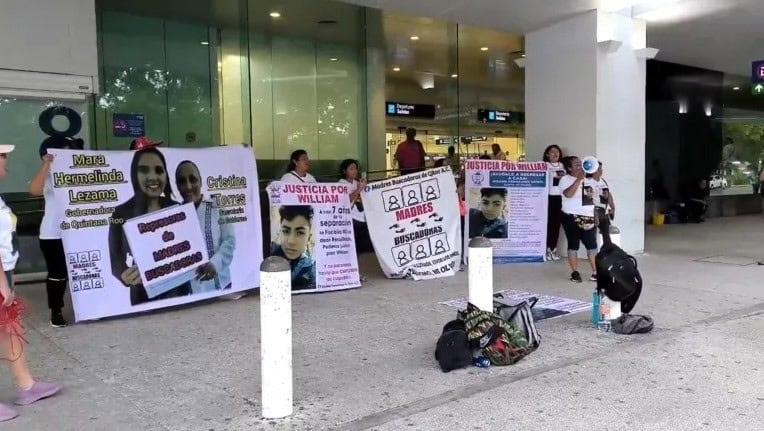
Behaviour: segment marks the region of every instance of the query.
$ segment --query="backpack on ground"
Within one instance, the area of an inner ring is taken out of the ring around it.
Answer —
[[[524,333],[527,340],[529,348],[536,349],[540,344],[541,338],[536,328],[532,310],[539,298],[532,297],[518,303],[512,303],[507,299],[505,299],[501,293],[494,294],[494,312],[508,322],[514,325],[520,332]]]
[[[533,351],[529,346],[525,335],[514,326],[493,312],[481,310],[472,304],[468,304],[467,309],[459,314],[465,325],[471,349],[480,350],[482,355],[487,357],[493,365],[509,365],[514,364]]]
[[[462,320],[454,320],[446,324],[443,328],[442,333],[436,344],[435,357],[439,364],[443,372],[450,372],[451,370],[464,368],[470,365],[472,360],[472,355],[467,335],[465,324]]]
[[[622,312],[627,313],[633,309],[641,293],[643,282],[637,266],[637,260],[612,242],[609,234],[610,221],[603,211],[598,210],[599,228],[603,238],[603,244],[595,259],[597,274],[597,289],[613,301],[617,301],[621,303]]]
[[[618,318],[611,321],[611,328],[613,332],[620,334],[634,334],[651,332],[654,326],[654,321],[650,316],[623,314]]]

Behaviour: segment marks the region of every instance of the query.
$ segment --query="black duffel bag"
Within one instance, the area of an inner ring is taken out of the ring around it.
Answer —
[[[642,278],[638,269],[637,260],[612,242],[610,236],[610,218],[598,209],[599,228],[603,238],[603,244],[595,258],[597,274],[597,289],[602,292],[610,299],[621,303],[621,309],[623,313],[629,313],[634,307],[641,293],[643,283]]]

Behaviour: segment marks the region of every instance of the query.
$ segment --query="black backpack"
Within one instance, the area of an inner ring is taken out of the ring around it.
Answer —
[[[639,272],[636,259],[616,245],[612,243],[609,232],[610,226],[610,221],[603,211],[598,211],[599,226],[603,239],[603,244],[595,259],[597,274],[597,289],[612,300],[620,302],[622,313],[628,313],[633,309],[641,293],[643,281]]]
[[[443,328],[442,333],[437,342],[436,346],[435,357],[444,373],[456,369],[468,367],[472,362],[472,356],[465,325],[465,321],[457,319],[447,323]]]

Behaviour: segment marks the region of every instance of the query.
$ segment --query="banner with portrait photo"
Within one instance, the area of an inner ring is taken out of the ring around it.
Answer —
[[[283,257],[289,262],[292,273],[292,293],[314,293],[360,287],[360,282],[348,187],[343,183],[288,183],[276,181],[268,185],[267,189],[271,207],[270,213],[271,233],[271,255]]]
[[[466,160],[465,165],[465,198],[469,209],[466,217],[464,233],[466,244],[473,237],[482,236],[492,240],[494,263],[527,262],[543,262],[546,250],[547,213],[548,199],[548,181],[547,166],[545,162],[516,162],[493,160]]]
[[[402,278],[410,276],[415,280],[436,278],[454,275],[458,271],[461,258],[459,208],[454,177],[450,167],[441,167],[368,184],[362,196],[371,238],[381,267],[388,278]]]
[[[262,243],[256,165],[252,149],[243,147],[219,147],[200,149],[179,149],[151,147],[137,151],[106,151],[52,150],[51,182],[54,194],[54,213],[60,220],[76,320],[81,321],[157,309],[202,300],[259,287],[259,265],[262,260]]]

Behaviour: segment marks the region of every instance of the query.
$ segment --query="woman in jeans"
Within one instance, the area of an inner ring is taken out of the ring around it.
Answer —
[[[545,150],[543,156],[543,161],[547,163],[548,181],[549,186],[548,207],[547,230],[547,242],[546,261],[552,260],[556,261],[560,259],[557,249],[562,213],[561,207],[562,207],[561,193],[559,185],[560,179],[566,175],[564,166],[560,161],[563,156],[562,152],[559,146],[555,145],[550,145]]]
[[[582,241],[586,249],[589,262],[592,270],[591,281],[596,281],[596,273],[595,258],[597,251],[596,229],[594,215],[594,202],[596,195],[596,184],[591,180],[586,180],[579,157],[571,156],[563,158],[562,162],[567,174],[560,180],[559,185],[562,196],[562,225],[565,232],[568,244],[568,261],[571,272],[570,280],[579,283],[583,281],[578,270],[578,250]]]
[[[30,371],[24,348],[25,341],[21,319],[24,312],[24,305],[14,294],[13,270],[19,257],[16,235],[16,225],[17,219],[5,202],[0,197],[0,358],[7,362],[9,368],[14,376],[17,389],[17,397],[15,404],[25,406],[54,395],[60,391],[62,387],[56,384],[36,381]],[[9,154],[15,149],[13,145],[0,145],[0,178],[4,178],[7,174],[7,162]],[[18,412],[11,407],[0,403],[0,422],[8,421],[18,416]]]

